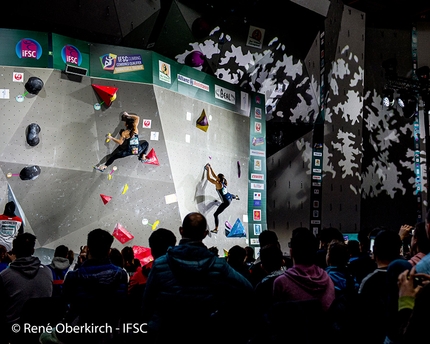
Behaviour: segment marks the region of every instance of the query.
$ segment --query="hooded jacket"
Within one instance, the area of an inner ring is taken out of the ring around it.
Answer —
[[[287,270],[280,276],[275,279],[274,284],[274,298],[279,301],[298,301],[315,299],[319,300],[323,311],[327,311],[335,298],[335,289],[332,281],[326,271],[315,265],[308,266],[298,264]]]
[[[52,274],[50,269],[40,263],[39,257],[26,257],[18,258],[14,261],[4,270],[0,274],[0,297],[2,300],[0,303],[8,323],[15,322],[19,319],[21,311],[25,302],[30,298],[47,297],[52,297]]]
[[[198,329],[205,329],[208,322],[214,321],[218,314],[225,314],[226,308],[233,309],[240,309],[240,313],[243,313],[242,305],[249,297],[253,290],[251,285],[242,275],[237,272],[223,259],[210,252],[202,242],[194,242],[183,238],[178,245],[169,249],[165,255],[157,258],[154,262],[149,275],[143,298],[143,304],[144,320],[148,322],[149,328],[160,332],[165,335],[164,329],[177,336],[178,332],[174,331],[191,325],[194,335]],[[183,339],[192,340],[188,331],[188,336]],[[233,313],[226,315],[231,317]]]

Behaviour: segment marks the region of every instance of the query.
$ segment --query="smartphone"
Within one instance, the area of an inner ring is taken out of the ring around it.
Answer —
[[[370,251],[373,252],[373,249],[375,237],[370,237]]]

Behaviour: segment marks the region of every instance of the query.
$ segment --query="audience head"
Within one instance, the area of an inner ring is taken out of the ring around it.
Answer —
[[[292,236],[290,244],[290,253],[295,265],[296,264],[311,265],[315,262],[315,256],[318,249],[318,242],[316,238],[310,230],[304,227],[300,227],[293,230]]]
[[[349,255],[348,246],[343,242],[336,241],[334,240],[328,245],[327,254],[326,258],[328,267],[329,266],[342,267],[346,267],[348,263],[349,259]]]
[[[419,252],[426,254],[430,253],[430,240],[428,236],[427,237],[426,227],[424,222],[421,222],[416,224],[414,229],[412,233],[411,246],[411,251],[414,255],[418,253]]]
[[[246,246],[245,249],[246,253],[246,257],[245,260],[247,263],[251,263],[255,261],[255,253],[254,249],[250,246]]]
[[[360,244],[360,249],[362,253],[367,253],[371,250],[370,245],[370,240],[369,235],[370,229],[368,228],[364,228],[360,230],[358,234],[358,240]]]
[[[348,240],[348,242],[347,244],[350,257],[358,257],[360,254],[360,245],[359,241],[355,240]]]
[[[68,254],[67,257],[69,261],[70,265],[72,265],[74,261],[75,254],[74,254],[73,250],[68,250]]]
[[[260,247],[263,247],[267,245],[274,244],[278,245],[280,246],[277,234],[276,233],[276,232],[269,230],[263,230],[259,235],[259,243]]]
[[[114,238],[110,233],[102,229],[98,228],[89,232],[87,239],[87,249],[88,251],[87,258],[94,259],[101,259],[109,257],[110,249],[113,242]]]
[[[16,206],[14,202],[13,201],[9,201],[11,202],[6,203],[4,210],[4,215],[11,216],[15,216],[15,212]]]
[[[163,228],[158,228],[152,232],[148,239],[150,248],[151,248],[151,253],[154,259],[156,259],[166,253],[169,247],[172,247],[176,245],[176,237],[173,232],[167,229]]]
[[[69,252],[69,250],[67,246],[63,245],[58,245],[60,246],[57,246],[54,252],[54,257],[57,257],[68,258]]]
[[[268,273],[275,271],[280,270],[283,264],[283,254],[281,250],[278,245],[274,244],[270,244],[265,246],[260,249],[260,258],[263,269]]]
[[[116,248],[111,248],[109,254],[109,259],[113,265],[123,268],[124,266],[124,262],[123,257],[120,251]]]
[[[183,239],[188,239],[196,241],[202,241],[208,233],[206,219],[201,213],[193,212],[185,216],[183,220],[182,226],[180,228],[180,233]]]
[[[321,244],[321,248],[327,248],[330,243],[334,240],[342,242],[344,241],[344,238],[342,232],[336,228],[332,227],[325,227],[320,231],[319,238]]]
[[[132,247],[128,246],[125,246],[121,251],[122,257],[123,255],[124,262],[133,263],[134,258],[135,259],[134,255],[134,251],[133,251]]]
[[[27,257],[29,257],[33,255],[36,241],[36,236],[30,233],[26,232],[25,233],[18,235],[13,241],[13,252],[16,256],[16,258]]]
[[[238,245],[234,245],[236,246],[231,247],[228,252],[227,261],[231,266],[241,266],[245,264],[246,250],[242,247]]]
[[[379,231],[374,240],[373,252],[376,261],[384,264],[392,261],[399,258],[402,243],[400,237],[397,232],[390,230],[386,229]]]

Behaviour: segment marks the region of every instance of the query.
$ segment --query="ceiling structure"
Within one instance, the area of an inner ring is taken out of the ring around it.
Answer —
[[[19,18],[4,10],[0,15],[0,23],[3,28],[34,30],[52,32],[96,43],[122,45],[126,36],[144,22],[163,14],[163,10],[168,9],[174,0],[131,0],[127,1],[111,0],[105,0],[94,2],[86,2],[79,0],[64,2],[59,5],[51,0],[41,0],[37,2],[24,0],[22,4],[25,10],[20,11]],[[281,11],[277,0],[180,0],[176,1],[211,19],[236,26],[240,30],[241,24],[252,23],[256,26],[263,27],[267,30],[283,30],[286,20],[281,21],[291,3],[301,3],[305,6],[317,6],[323,2],[316,0],[294,0],[283,2]],[[410,27],[411,23],[418,20],[430,21],[430,1],[423,0],[344,0],[343,4],[366,13],[367,25],[373,27],[399,28]],[[303,28],[312,23],[308,20],[299,25]],[[135,42],[136,47],[142,48],[140,42]],[[153,24],[162,25],[153,19]]]

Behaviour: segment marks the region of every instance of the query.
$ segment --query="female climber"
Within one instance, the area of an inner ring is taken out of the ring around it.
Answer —
[[[228,207],[233,199],[239,200],[239,195],[233,195],[227,191],[227,181],[223,174],[216,175],[209,163],[204,166],[207,172],[207,180],[215,185],[217,193],[221,199],[222,203],[218,207],[214,214],[215,224],[215,228],[210,232],[214,233],[218,233],[219,220],[218,216]]]
[[[118,139],[113,137],[109,134],[107,136],[107,140],[111,140],[119,145],[109,157],[105,164],[93,167],[98,171],[103,172],[117,159],[126,157],[132,155],[137,155],[139,160],[143,162],[147,162],[146,154],[148,147],[148,142],[144,140],[139,141],[138,132],[139,116],[133,114],[129,114],[126,112],[122,112],[121,119],[125,124],[126,129],[120,130],[120,136]]]

